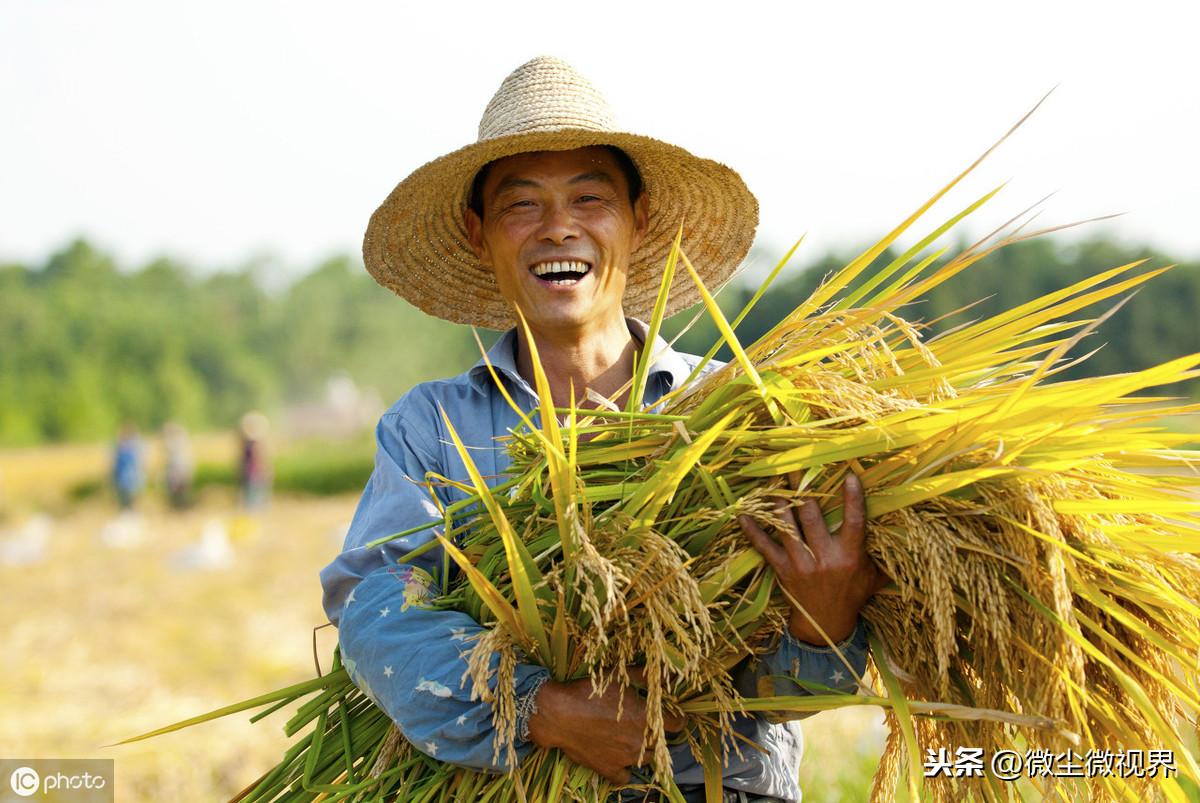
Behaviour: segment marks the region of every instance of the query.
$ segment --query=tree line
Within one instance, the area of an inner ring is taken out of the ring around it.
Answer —
[[[314,398],[331,375],[346,374],[392,401],[416,382],[457,373],[479,358],[471,330],[428,317],[375,284],[354,258],[334,257],[283,288],[266,289],[251,269],[203,275],[176,261],[162,258],[136,270],[121,269],[112,258],[85,241],[76,240],[39,265],[0,265],[0,446],[109,438],[123,420],[152,429],[171,419],[197,429],[232,426],[248,408],[274,409],[290,400]],[[931,293],[909,316],[932,320],[983,299],[965,315],[973,319],[998,312],[1103,270],[1148,256],[1155,267],[1171,263],[1166,256],[1099,238],[1068,246],[1036,239],[1007,247]],[[1112,373],[1140,368],[1196,350],[1200,343],[1200,263],[1180,264],[1142,289],[1092,340],[1089,350],[1104,341],[1105,347],[1072,373]],[[803,267],[789,267],[738,330],[743,342],[750,343],[810,294],[820,279],[854,255],[830,253]],[[703,320],[680,338],[677,347],[702,354],[716,338],[715,329]],[[738,311],[756,288],[734,282],[720,297],[726,310]],[[693,315],[684,313],[669,321],[668,334],[677,332]],[[1194,387],[1168,389],[1176,393],[1196,393]]]

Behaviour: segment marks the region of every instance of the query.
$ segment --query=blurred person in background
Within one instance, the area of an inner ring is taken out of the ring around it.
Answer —
[[[240,451],[239,478],[243,504],[247,510],[257,510],[265,506],[269,500],[272,475],[266,440],[269,429],[268,419],[261,412],[251,411],[243,416],[240,423]]]
[[[194,461],[189,437],[185,428],[176,422],[168,422],[162,429],[164,456],[164,482],[169,504],[172,509],[179,510],[187,508],[191,503],[191,495],[194,476]]]
[[[133,509],[134,505],[144,486],[143,453],[142,444],[136,426],[131,422],[125,422],[121,427],[114,450],[111,478],[118,498],[120,508],[124,511]]]

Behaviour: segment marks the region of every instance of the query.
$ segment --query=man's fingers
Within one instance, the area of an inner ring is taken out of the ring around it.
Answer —
[[[815,566],[815,558],[810,548],[802,537],[800,527],[794,515],[792,503],[788,500],[778,499],[776,503],[776,510],[787,526],[782,536],[783,546],[792,565],[803,570],[809,570]]]
[[[753,547],[759,551],[773,568],[778,572],[787,564],[787,554],[782,546],[775,542],[767,533],[762,530],[750,516],[744,514],[739,516],[739,524]]]
[[[627,768],[620,771],[605,774],[605,777],[617,786],[623,786],[627,784],[631,777],[631,773]]]
[[[862,548],[865,536],[866,504],[861,480],[854,472],[848,472],[843,485],[843,523],[838,532],[838,539],[843,541],[846,548],[856,551]]]
[[[625,688],[622,703],[622,722],[628,723],[630,727],[644,728],[647,708],[644,697],[632,688]]]
[[[788,473],[789,487],[794,491],[799,489],[802,477],[801,471],[792,471]]]
[[[881,569],[880,570],[877,563],[876,566],[876,572],[877,570],[876,581],[874,587],[872,590],[872,594],[876,593],[892,582],[892,578]]]
[[[615,785],[624,785],[629,782],[631,775],[629,765],[619,766],[616,763],[622,759],[610,756],[603,759],[596,755],[580,752],[573,749],[563,748],[563,751],[568,758],[575,763],[591,769]]]
[[[686,724],[686,718],[682,715],[664,709],[663,716],[664,730],[668,732],[677,732],[683,730]]]
[[[808,499],[798,508],[798,516],[805,540],[816,558],[820,559],[826,555],[833,546],[831,536],[818,503],[812,499]]]
[[[789,534],[797,538],[801,538],[801,527],[793,511],[793,505],[790,498],[777,497],[774,501],[776,513],[783,525],[785,531],[785,535]]]

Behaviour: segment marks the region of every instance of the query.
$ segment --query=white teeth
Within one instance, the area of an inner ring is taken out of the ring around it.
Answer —
[[[532,269],[534,274],[539,277],[543,277],[550,274],[566,272],[587,273],[590,269],[587,263],[576,261],[555,261],[553,262],[546,262],[535,265]],[[572,284],[576,280],[571,280]]]

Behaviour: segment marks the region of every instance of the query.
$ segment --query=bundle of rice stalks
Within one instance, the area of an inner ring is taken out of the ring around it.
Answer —
[[[472,651],[470,683],[494,708],[501,752],[515,729],[512,674],[518,660],[541,663],[559,680],[591,677],[597,686],[632,683],[627,666],[643,666],[650,773],[643,786],[678,801],[659,708],[688,715],[687,738],[715,796],[734,712],[767,712],[776,717],[852,705],[883,706],[892,731],[873,788],[875,800],[892,800],[902,777],[914,799],[1012,799],[1017,789],[990,774],[924,778],[921,767],[931,750],[982,747],[982,751],[1172,749],[1182,775],[1200,779],[1180,729],[1200,711],[1200,530],[1188,439],[1155,423],[1164,416],[1194,413],[1197,407],[1134,393],[1198,376],[1196,354],[1135,373],[1058,382],[1072,349],[1105,318],[1076,320],[1079,310],[1126,293],[1162,271],[1135,273],[1142,263],[1121,266],[1008,311],[928,337],[928,325],[900,315],[923,294],[1023,234],[978,243],[952,258],[926,249],[995,193],[989,193],[880,268],[879,257],[949,186],[891,233],[832,277],[757,343],[742,348],[728,323],[676,242],[646,343],[654,343],[676,265],[689,271],[735,360],[647,410],[638,404],[654,354],[643,354],[631,384],[629,407],[554,407],[545,375],[536,374],[541,406],[511,437],[511,474],[491,487],[453,434],[472,479],[471,498],[448,508],[436,542],[462,571],[438,604],[466,611],[490,628]],[[872,667],[855,696],[814,688],[786,697],[741,698],[732,686],[730,669],[769,645],[784,628],[790,604],[738,525],[739,515],[770,523],[780,495],[818,499],[831,529],[841,523],[841,484],[851,469],[862,479],[868,502],[868,551],[893,582],[862,611],[872,631]],[[331,674],[154,733],[258,706],[272,711],[314,693],[286,727],[307,735],[240,799],[600,800],[612,790],[604,780],[552,751],[536,751],[508,776],[488,775],[444,764],[414,750],[337,664]],[[1085,793],[1098,800],[1157,794],[1184,800],[1179,778],[1113,774],[1088,779]],[[1058,781],[1034,777],[1047,793]]]

